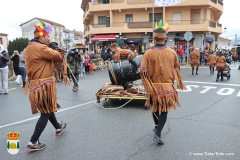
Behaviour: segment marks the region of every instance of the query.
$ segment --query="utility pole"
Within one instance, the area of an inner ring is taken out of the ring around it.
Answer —
[[[155,0],[152,0],[152,27],[154,28],[154,6]],[[154,29],[152,30],[154,31]]]
[[[235,50],[237,47],[237,34],[235,34]]]

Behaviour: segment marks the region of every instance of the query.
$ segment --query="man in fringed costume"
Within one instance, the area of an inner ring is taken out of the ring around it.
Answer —
[[[210,74],[212,74],[213,76],[214,72],[214,68],[216,64],[217,57],[214,53],[213,51],[208,52],[210,53],[209,58],[209,62]]]
[[[50,121],[56,130],[56,136],[60,136],[66,127],[66,123],[58,123],[54,113],[61,107],[57,104],[56,91],[56,86],[54,76],[54,69],[58,62],[60,62],[62,68],[64,79],[64,84],[69,83],[69,79],[67,77],[67,65],[66,60],[64,57],[63,52],[60,53],[61,50],[58,48],[57,44],[49,39],[49,34],[51,30],[50,26],[45,24],[44,22],[40,21],[35,28],[34,35],[34,39],[31,40],[25,50],[24,57],[25,55],[26,72],[28,78],[24,91],[26,95],[29,87],[29,98],[31,105],[32,114],[40,113],[40,118],[36,124],[34,132],[25,150],[32,151],[40,150],[45,148],[45,144],[39,142],[39,138],[47,124],[48,120]]]
[[[178,98],[178,93],[174,86],[174,80],[176,80],[178,88],[183,90],[185,87],[182,81],[182,78],[180,74],[180,68],[176,52],[165,45],[166,35],[164,29],[159,28],[154,31],[153,36],[154,42],[156,45],[151,49],[147,50],[143,56],[140,69],[140,73],[143,85],[147,92],[147,100],[145,106],[149,107],[152,106],[152,114],[155,124],[155,130],[154,128],[155,134],[153,140],[157,143],[162,145],[164,143],[161,138],[161,133],[167,119],[167,113],[171,110],[176,108],[176,106],[180,106]]]
[[[192,75],[194,75],[194,69],[196,66],[196,75],[198,75],[198,68],[199,64],[200,54],[198,51],[193,48],[192,47],[192,51],[190,53],[189,58],[191,62],[192,71]]]
[[[220,52],[220,56],[218,58],[217,56],[216,67],[217,72],[218,70],[216,81],[220,80],[219,79],[219,77],[221,77],[221,81],[223,81],[223,71],[225,70],[226,66],[226,59],[223,53],[224,52]]]
[[[114,44],[111,45],[110,48],[114,53],[113,57],[112,55],[112,60],[116,62],[118,62],[122,59],[126,59],[130,61],[129,62],[134,66],[134,71],[135,73],[139,73],[138,71],[138,67],[136,62],[132,60],[137,56],[132,50],[128,49],[121,49],[121,48],[117,46],[118,45],[114,43]]]

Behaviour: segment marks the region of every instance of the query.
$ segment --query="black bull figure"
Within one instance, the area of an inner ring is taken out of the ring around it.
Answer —
[[[140,74],[141,73],[136,73],[136,70],[135,70],[133,65],[127,60],[122,60],[119,62],[110,62],[108,66],[108,70],[110,79],[112,84],[115,85],[122,85],[126,90],[127,86],[127,83],[141,79]],[[140,56],[136,56],[133,60],[137,63],[138,68],[140,67],[142,58],[142,55],[138,55]]]

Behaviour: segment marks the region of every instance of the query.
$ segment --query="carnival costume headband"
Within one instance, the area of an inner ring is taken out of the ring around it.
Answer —
[[[39,23],[35,26],[34,27],[39,31],[35,33],[34,32],[34,37],[38,37],[45,36],[49,35],[52,30],[51,26],[48,24],[46,25],[43,21],[39,20],[41,22]]]
[[[165,24],[163,27],[163,23],[161,19],[158,24],[156,21],[155,26],[153,26],[153,38],[155,37],[160,38],[165,38],[168,33],[169,28],[170,28],[168,24]],[[162,28],[165,32],[165,34],[157,33],[154,32],[154,30],[159,29],[157,28]],[[154,41],[150,43],[153,47],[154,44]]]

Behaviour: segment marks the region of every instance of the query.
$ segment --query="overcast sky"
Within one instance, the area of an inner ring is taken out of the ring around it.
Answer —
[[[83,12],[80,7],[82,0],[69,0],[65,1],[53,0],[43,0],[39,1],[27,0],[1,0],[1,8],[0,33],[4,33],[8,34],[9,39],[11,39],[22,36],[20,24],[25,22],[35,17],[51,20],[58,23],[65,25],[66,28],[71,30],[74,29],[81,31],[83,31]],[[220,22],[223,26],[227,28],[227,31],[221,35],[222,37],[234,39],[233,35],[238,34],[238,37],[240,37],[240,23],[239,16],[238,11],[239,13],[240,0],[224,0],[224,11],[221,17]]]

